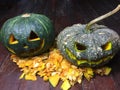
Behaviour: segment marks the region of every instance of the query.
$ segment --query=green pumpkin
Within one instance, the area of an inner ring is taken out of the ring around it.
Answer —
[[[76,24],[70,27],[65,28],[58,36],[57,41],[57,45],[63,55],[70,61],[74,64],[78,66],[90,66],[94,67],[97,66],[104,64],[110,60],[115,54],[118,50],[119,44],[118,46],[119,37],[117,33],[110,29],[104,26],[98,25],[92,28],[92,32],[86,31],[85,29],[86,25]]]
[[[54,41],[55,35],[53,25],[49,18],[43,15],[31,13],[27,14],[25,14],[18,16],[17,16],[6,21],[1,29],[0,36],[2,42],[5,47],[11,52],[21,57],[34,56],[42,53],[49,49],[52,45]]]
[[[107,27],[103,25],[92,24],[95,23],[98,19],[98,21],[102,19],[100,18],[104,16],[102,16],[94,20],[87,24],[76,24],[72,26],[68,27],[67,27],[62,31],[60,33],[57,38],[57,46],[58,48],[64,56],[65,57],[71,62],[75,65],[78,66],[92,67],[96,67],[101,66],[105,64],[111,60],[116,53],[117,53],[120,48],[120,38],[118,34],[113,30],[112,30]]]

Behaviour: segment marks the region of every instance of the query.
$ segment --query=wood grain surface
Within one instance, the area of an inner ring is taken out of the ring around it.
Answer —
[[[66,27],[77,23],[81,23],[82,24],[87,23],[91,20],[99,16],[108,12],[116,7],[120,2],[120,0],[1,0],[0,5],[0,28],[6,20],[15,16],[18,15],[25,13],[38,13],[43,14],[49,17],[52,21],[54,25],[56,33],[56,35]],[[59,85],[55,88],[52,87],[49,82],[44,82],[39,76],[37,81],[33,81],[19,80],[19,77],[21,73],[20,70],[15,63],[13,63],[10,59],[10,54],[4,47],[0,42],[0,90],[60,90],[61,81]],[[102,77],[97,75],[90,81],[86,81],[88,80],[84,79],[82,84],[77,84],[69,90],[120,90],[120,53],[119,51],[116,55],[108,65],[108,66],[112,67],[112,71],[110,75],[108,76],[104,76]],[[114,15],[104,20],[99,22],[98,24],[103,24],[114,30],[120,35],[120,12],[119,12]]]

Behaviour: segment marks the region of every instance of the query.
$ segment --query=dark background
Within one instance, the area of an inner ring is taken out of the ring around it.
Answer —
[[[36,13],[43,14],[49,17],[52,21],[54,25],[56,33],[56,35],[66,27],[77,23],[83,23],[81,24],[87,23],[91,20],[112,10],[120,3],[120,0],[0,0],[0,28],[6,20],[15,16],[25,13]],[[53,88],[48,82],[44,82],[41,77],[40,79],[38,76],[38,80],[33,82],[33,81],[20,80],[18,79],[21,73],[16,64],[12,62],[9,58],[10,57],[10,53],[5,49],[1,43],[0,44],[0,90],[60,90],[61,81],[58,86],[59,87]],[[73,88],[72,86],[71,90],[120,90],[120,63],[119,59],[120,55],[119,54],[120,52],[118,52],[108,65],[108,66],[112,67],[112,71],[110,75],[101,77],[102,76],[97,75],[90,81],[86,81],[88,80],[84,79],[82,84],[76,84]],[[99,22],[98,24],[103,24],[107,26],[115,31],[120,35],[120,12],[119,12],[114,15],[110,17]]]

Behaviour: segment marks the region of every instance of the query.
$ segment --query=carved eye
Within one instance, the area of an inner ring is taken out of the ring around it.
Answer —
[[[110,42],[108,42],[100,47],[104,50],[111,50],[112,46],[112,43]]]
[[[40,39],[37,34],[33,31],[32,32],[31,30],[30,35],[28,39],[30,41],[35,41],[40,40]]]
[[[18,41],[14,36],[12,33],[9,38],[9,44],[17,44],[18,42]]]
[[[86,46],[82,44],[76,42],[75,45],[75,49],[81,51],[82,51],[86,50]]]

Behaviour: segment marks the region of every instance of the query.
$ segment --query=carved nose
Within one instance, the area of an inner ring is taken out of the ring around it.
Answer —
[[[27,46],[24,42],[23,47],[24,48],[28,48],[28,44]]]

